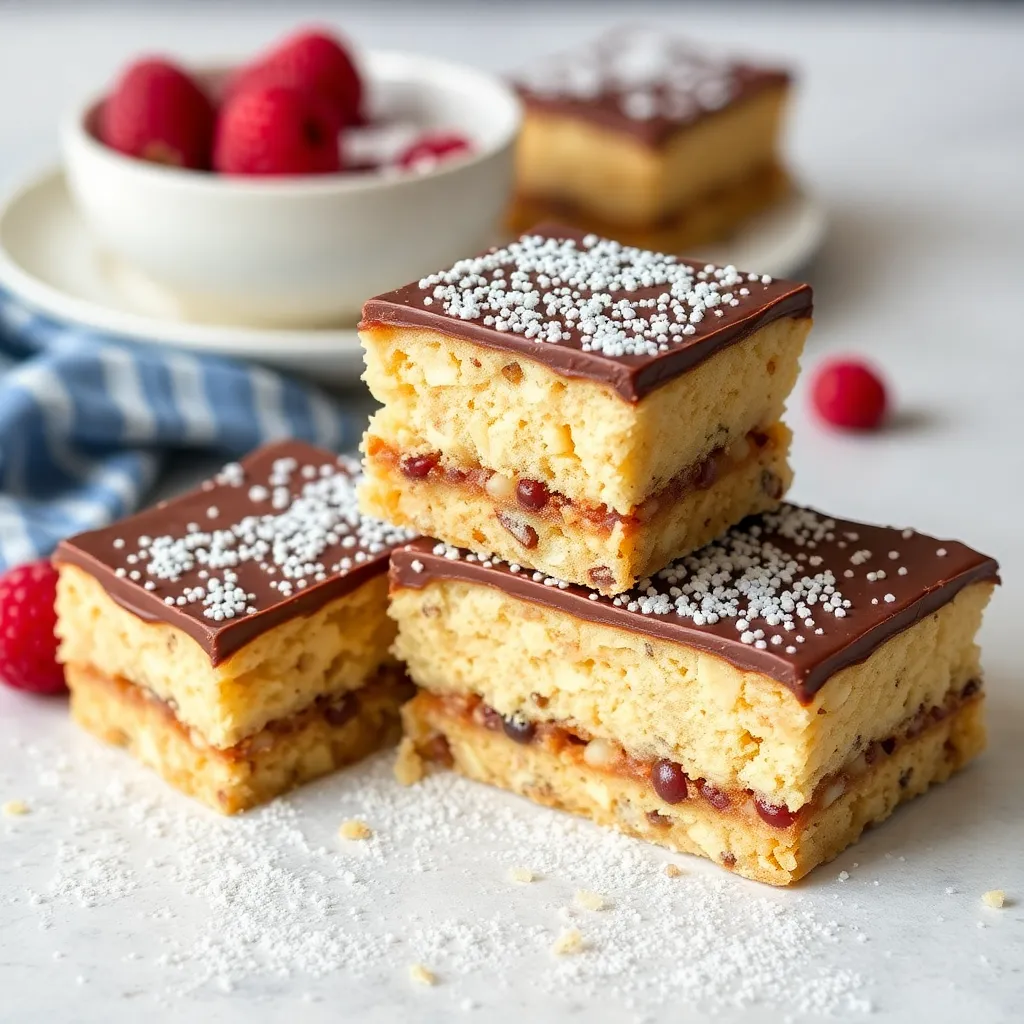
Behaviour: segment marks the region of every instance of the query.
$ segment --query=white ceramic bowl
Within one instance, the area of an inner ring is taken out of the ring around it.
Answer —
[[[177,170],[128,158],[102,145],[91,131],[102,99],[94,98],[69,114],[61,129],[67,177],[77,206],[103,249],[169,292],[198,320],[261,326],[302,327],[353,322],[367,297],[419,278],[491,243],[512,186],[514,144],[520,121],[519,103],[510,87],[486,73],[424,56],[371,51],[363,61],[374,117],[411,119],[426,129],[452,129],[474,141],[474,154],[424,173],[404,174],[369,172],[298,178],[240,178]]]

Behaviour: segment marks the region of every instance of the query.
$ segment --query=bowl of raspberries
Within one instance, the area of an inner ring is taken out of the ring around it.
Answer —
[[[520,123],[519,103],[509,86],[487,73],[421,55],[374,51],[358,55],[334,33],[303,29],[246,64],[193,70],[165,57],[144,57],[129,64],[104,94],[90,99],[67,115],[61,132],[65,165],[73,198],[104,254],[169,293],[189,316],[203,321],[273,327],[333,326],[354,321],[365,298],[405,283],[491,243],[512,188],[513,150]]]

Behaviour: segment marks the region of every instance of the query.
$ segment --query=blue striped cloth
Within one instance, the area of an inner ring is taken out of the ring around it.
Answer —
[[[223,358],[137,345],[31,313],[0,288],[0,570],[49,554],[60,539],[107,523],[137,509],[156,480],[168,454],[183,449],[207,450],[231,460],[270,440],[295,436],[337,451],[355,446],[361,421],[317,390],[269,370]]]

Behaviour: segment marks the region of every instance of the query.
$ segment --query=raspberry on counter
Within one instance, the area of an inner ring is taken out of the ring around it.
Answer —
[[[0,578],[0,680],[17,689],[42,694],[60,694],[66,690],[63,667],[56,660],[57,649],[55,604],[57,572],[47,561],[39,561],[12,569]]]
[[[880,426],[885,416],[887,407],[887,391],[881,378],[871,367],[859,360],[847,359],[828,361],[818,368],[812,380],[812,400],[819,417],[830,425],[851,430],[873,430]]]

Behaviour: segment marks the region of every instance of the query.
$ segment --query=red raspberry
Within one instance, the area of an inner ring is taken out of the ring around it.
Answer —
[[[397,161],[398,165],[405,170],[421,171],[429,171],[445,160],[460,156],[468,155],[472,150],[470,142],[456,133],[440,133],[424,134],[402,152]]]
[[[223,109],[218,122],[214,153],[214,167],[218,172],[240,175],[308,175],[334,173],[341,169],[337,124],[316,96],[293,89],[275,86],[267,89],[251,90],[236,94]]]
[[[363,123],[362,110],[363,88],[359,73],[346,48],[333,36],[324,32],[305,30],[290,36],[267,55],[239,72],[229,86],[229,95],[234,96],[249,89],[282,86],[315,93],[324,99],[342,127]]]
[[[812,400],[817,413],[825,422],[841,428],[860,430],[871,430],[878,427],[885,415],[887,400],[885,387],[878,374],[860,360],[833,360],[819,367],[812,382]]]
[[[192,169],[209,169],[214,127],[214,111],[209,99],[192,78],[175,65],[161,59],[146,59],[134,63],[126,69],[101,107],[99,117],[99,137],[106,145],[129,156],[153,162]]]
[[[63,668],[56,661],[57,641],[54,633],[57,619],[55,607],[57,572],[46,560],[17,567],[0,578],[0,680],[15,688],[42,694],[57,694],[66,690]]]

